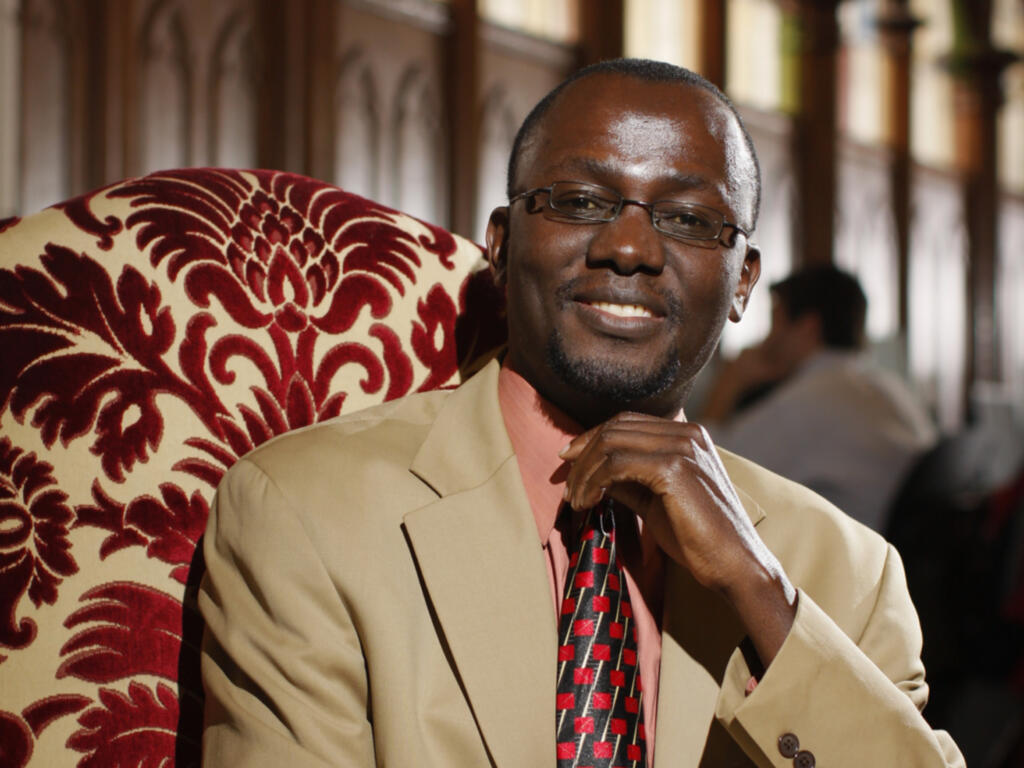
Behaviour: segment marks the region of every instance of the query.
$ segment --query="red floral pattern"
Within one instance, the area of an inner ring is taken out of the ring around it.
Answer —
[[[270,437],[371,403],[452,384],[502,341],[501,298],[480,272],[480,250],[440,230],[322,183],[285,173],[191,169],[150,175],[71,200],[33,217],[0,221],[0,424],[6,435],[0,439],[0,651],[27,653],[41,631],[54,632],[53,612],[77,598],[77,608],[64,611],[61,646],[47,685],[26,698],[9,700],[11,656],[0,656],[0,764],[25,766],[51,723],[78,713],[77,729],[67,742],[68,766],[185,764],[198,759],[201,700],[197,664],[201,627],[193,600],[202,564],[195,558],[213,490],[233,461]],[[80,531],[99,551],[81,551]],[[7,236],[18,235],[19,252],[6,248]],[[92,686],[93,697],[81,695],[82,683]],[[24,242],[38,242],[37,250],[25,253]]]
[[[35,639],[36,625],[30,618],[16,619],[17,604],[26,593],[35,606],[45,603],[52,605],[57,600],[57,588],[63,578],[76,573],[78,568],[70,552],[67,528],[74,516],[66,503],[66,494],[59,490],[52,475],[52,466],[13,446],[10,439],[0,437],[0,586],[0,646],[11,648],[25,647]]]

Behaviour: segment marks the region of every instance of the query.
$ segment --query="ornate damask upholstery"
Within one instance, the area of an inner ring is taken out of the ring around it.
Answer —
[[[0,220],[0,766],[182,766],[198,764],[202,710],[197,651],[203,629],[193,602],[202,567],[196,546],[204,529],[212,493],[228,466],[272,435],[408,393],[456,384],[503,341],[500,298],[489,281],[478,246],[362,198],[307,178],[280,172],[189,169],[132,179],[21,219]]]

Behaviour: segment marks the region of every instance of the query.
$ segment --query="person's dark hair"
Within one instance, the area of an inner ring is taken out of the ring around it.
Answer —
[[[784,279],[770,286],[770,291],[780,302],[788,317],[793,321],[810,312],[820,316],[824,344],[828,347],[842,349],[857,349],[863,346],[865,339],[866,297],[856,277],[832,265],[822,265],[800,269]]]
[[[524,144],[531,136],[560,93],[569,85],[581,79],[597,74],[616,74],[648,82],[679,83],[703,88],[712,94],[729,109],[737,121],[753,166],[754,176],[754,195],[751,228],[755,227],[759,213],[761,196],[761,170],[752,139],[736,107],[726,95],[710,81],[688,69],[664,62],[633,58],[622,58],[598,62],[578,70],[558,85],[536,104],[521,125],[514,140],[509,160],[506,191],[509,198],[516,194],[515,185],[519,158]]]

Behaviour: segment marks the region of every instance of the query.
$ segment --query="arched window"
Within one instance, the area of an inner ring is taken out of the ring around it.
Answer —
[[[212,50],[208,98],[209,140],[211,163],[226,167],[253,167],[256,163],[256,128],[257,120],[256,97],[256,77],[254,53],[258,48],[254,45],[251,18],[240,11],[235,11],[223,23]]]
[[[22,65],[31,78],[22,79],[20,140],[21,180],[20,205],[23,211],[35,211],[67,196],[70,191],[70,31],[66,26],[68,12],[64,0],[26,0],[23,6],[22,28],[23,32]]]
[[[376,199],[380,193],[377,170],[380,156],[380,107],[377,100],[378,91],[371,71],[360,48],[351,51],[343,58],[337,83],[335,107],[336,118],[334,179],[337,184],[357,194]]]
[[[185,23],[180,5],[170,0],[156,0],[149,7],[143,18],[139,42],[141,73],[139,91],[140,124],[139,129],[141,173],[188,165],[192,154],[190,126],[193,113],[191,94],[191,67]]]

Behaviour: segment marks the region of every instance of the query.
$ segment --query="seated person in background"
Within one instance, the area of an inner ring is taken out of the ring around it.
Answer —
[[[582,70],[534,107],[516,138],[509,164],[509,203],[492,211],[487,232],[487,258],[507,297],[508,351],[454,391],[420,393],[268,441],[233,466],[219,488],[203,543],[207,571],[199,598],[207,630],[202,659],[207,711],[203,761],[207,766],[455,768],[568,768],[574,766],[645,768],[963,766],[949,734],[931,730],[919,711],[927,698],[919,628],[896,550],[808,490],[715,447],[702,426],[686,421],[682,409],[694,378],[714,350],[726,319],[739,320],[759,274],[759,253],[747,237],[756,224],[760,184],[756,155],[735,108],[713,85],[688,70],[655,62],[619,59]]]
[[[768,337],[724,365],[710,391],[702,417],[715,442],[820,493],[851,516],[882,532],[890,505],[913,461],[936,441],[936,430],[923,408],[900,379],[872,364],[863,353],[867,300],[856,278],[833,266],[808,267],[771,286],[772,320]]]

